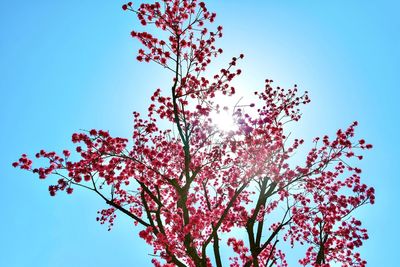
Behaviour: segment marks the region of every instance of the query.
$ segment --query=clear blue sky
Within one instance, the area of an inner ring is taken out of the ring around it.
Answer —
[[[113,135],[130,136],[132,110],[145,110],[149,94],[156,88],[170,86],[164,71],[156,66],[139,64],[134,60],[137,44],[128,36],[135,23],[133,15],[121,12],[121,1],[67,0],[52,0],[22,1],[0,0],[0,120],[1,124],[0,193],[0,266],[14,267],[31,266],[74,266],[78,267],[127,266],[151,266],[146,253],[151,252],[136,235],[137,231],[128,220],[121,217],[113,231],[109,232],[95,221],[97,210],[104,204],[88,192],[77,190],[71,197],[60,193],[54,200],[48,194],[46,181],[41,181],[27,173],[11,168],[11,164],[22,152],[32,154],[42,148],[58,150],[71,147],[70,134],[81,129],[101,128],[110,130]],[[210,0],[209,7],[218,13],[217,22],[225,27],[225,38],[219,43],[224,49],[226,58],[243,52],[247,56],[242,65],[244,73],[240,81],[242,94],[262,88],[264,79],[269,77],[285,87],[297,83],[301,89],[310,90],[312,102],[304,111],[304,118],[296,132],[308,139],[326,133],[331,133],[357,119],[360,123],[357,133],[375,145],[362,164],[365,181],[375,187],[377,192],[376,206],[364,208],[358,213],[370,231],[370,238],[361,251],[371,266],[398,267],[399,213],[399,134],[400,20],[398,16],[400,5],[396,0],[368,1],[334,1]]]

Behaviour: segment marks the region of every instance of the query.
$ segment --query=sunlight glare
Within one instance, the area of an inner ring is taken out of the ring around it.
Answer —
[[[215,111],[214,110],[211,114],[211,118],[214,125],[219,128],[219,130],[227,132],[237,130],[237,126],[235,123],[234,118],[231,111],[221,110],[219,113]]]

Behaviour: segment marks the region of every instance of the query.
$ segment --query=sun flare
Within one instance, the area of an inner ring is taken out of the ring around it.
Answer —
[[[228,132],[237,130],[237,126],[234,120],[234,117],[231,110],[222,110],[218,112],[214,110],[211,114],[212,123],[213,123],[219,130]]]

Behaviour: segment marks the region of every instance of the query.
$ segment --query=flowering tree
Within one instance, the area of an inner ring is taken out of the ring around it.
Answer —
[[[287,123],[300,121],[299,106],[310,102],[307,92],[299,94],[297,87],[287,90],[272,86],[273,80],[266,80],[264,89],[255,93],[259,99],[258,103],[233,107],[231,112],[237,128],[229,130],[220,129],[213,121],[211,114],[221,112],[226,108],[217,104],[216,95],[232,96],[236,92],[230,82],[242,72],[236,66],[243,55],[232,58],[228,66],[210,78],[206,78],[205,72],[211,61],[223,51],[215,46],[215,41],[222,36],[222,26],[211,32],[207,27],[217,17],[207,9],[204,3],[196,0],[163,0],[152,4],[142,4],[137,8],[129,2],[121,7],[134,13],[144,28],[155,26],[157,35],[144,31],[132,31],[131,35],[143,45],[136,56],[139,62],[156,62],[172,74],[172,86],[167,90],[157,89],[152,96],[146,118],[134,111],[134,128],[130,144],[128,139],[111,136],[107,131],[95,130],[72,134],[72,142],[77,144],[75,158],[65,149],[61,155],[42,150],[35,155],[48,161],[45,167],[32,167],[32,160],[24,154],[13,166],[38,174],[39,178],[58,177],[57,183],[49,187],[50,196],[55,196],[58,191],[65,191],[70,194],[78,187],[91,191],[104,200],[108,207],[99,212],[98,220],[111,228],[118,213],[126,215],[143,228],[139,234],[154,250],[155,257],[152,261],[155,266],[221,266],[229,260],[231,266],[288,266],[280,243],[286,242],[293,246],[305,246],[306,253],[299,263],[304,266],[330,266],[334,261],[346,266],[366,266],[365,262],[356,250],[368,236],[366,231],[351,213],[360,206],[374,202],[374,189],[362,183],[360,179],[361,170],[353,165],[356,160],[361,160],[360,151],[373,147],[362,140],[354,140],[355,122],[346,129],[338,131],[332,139],[327,136],[313,139],[314,145],[301,165],[297,165],[289,160],[304,140],[288,138],[284,128]],[[235,255],[227,259],[221,257],[220,248],[223,244],[231,247]],[[244,241],[234,236],[231,231],[239,229],[246,233]],[[160,127],[162,121],[170,122],[171,128]]]

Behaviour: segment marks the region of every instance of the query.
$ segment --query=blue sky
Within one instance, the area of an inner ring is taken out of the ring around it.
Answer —
[[[1,129],[0,182],[1,194],[0,237],[0,266],[83,266],[151,266],[147,253],[151,252],[136,235],[138,229],[121,216],[112,232],[95,222],[96,212],[104,204],[91,193],[77,190],[71,197],[61,193],[55,198],[49,197],[46,183],[27,173],[11,168],[11,164],[22,153],[32,154],[40,149],[57,150],[71,148],[70,137],[75,130],[96,128],[105,129],[117,136],[129,136],[132,126],[131,111],[145,109],[149,95],[157,87],[165,88],[170,86],[167,74],[159,66],[138,64],[134,59],[138,45],[128,36],[136,21],[132,14],[122,12],[120,1],[64,0],[54,1],[44,0],[19,2],[2,0],[0,4],[0,115]],[[370,232],[370,238],[361,251],[371,266],[397,266],[399,213],[398,190],[400,183],[398,168],[400,117],[399,99],[400,55],[400,20],[397,13],[400,7],[396,0],[368,1],[329,1],[211,0],[208,7],[218,12],[217,23],[224,26],[226,36],[219,43],[226,53],[218,62],[243,52],[247,56],[241,66],[244,73],[238,82],[240,96],[261,88],[265,78],[273,79],[277,85],[290,86],[296,82],[301,89],[309,90],[312,102],[304,111],[303,120],[293,132],[309,140],[325,133],[331,134],[355,120],[361,122],[356,133],[375,145],[374,149],[367,154],[362,166],[364,170],[364,181],[376,188],[377,200],[375,206],[362,208],[358,214]]]

